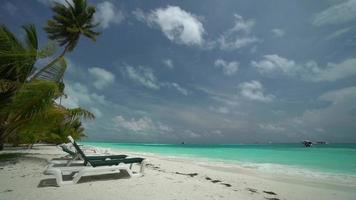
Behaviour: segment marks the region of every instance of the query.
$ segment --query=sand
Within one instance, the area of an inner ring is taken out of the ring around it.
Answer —
[[[280,199],[295,200],[318,199],[356,200],[356,183],[344,184],[336,182],[281,175],[265,173],[252,169],[245,168],[235,164],[227,164],[220,162],[216,162],[200,160],[196,161],[188,158],[181,158],[160,156],[152,154],[122,151],[117,153],[126,153],[133,156],[141,156],[148,159],[144,177],[130,178],[124,175],[114,176],[89,177],[74,185],[57,187],[53,176],[42,174],[50,159],[66,155],[55,146],[37,145],[31,150],[24,149],[6,150],[0,153],[19,152],[29,153],[24,156],[11,161],[0,162],[0,200],[19,200],[34,199],[38,200],[61,199],[83,199],[88,200],[93,199],[148,200],[154,199],[161,200],[182,200],[186,199],[199,200],[220,199],[235,200],[266,199],[275,200]]]

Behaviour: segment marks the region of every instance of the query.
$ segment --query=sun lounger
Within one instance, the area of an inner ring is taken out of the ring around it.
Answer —
[[[91,156],[86,156],[75,141],[69,136],[68,138],[72,143],[80,156],[84,161],[84,165],[90,164],[88,166],[70,167],[54,167],[53,163],[48,166],[44,173],[53,175],[56,177],[56,181],[59,186],[70,184],[74,184],[78,182],[81,177],[85,176],[107,174],[120,173],[120,171],[126,171],[129,176],[132,177],[142,176],[144,171],[144,164],[145,166],[144,158],[132,158],[110,159],[103,159],[101,155],[94,159],[87,159]],[[138,173],[133,172],[132,169],[133,164],[140,164],[140,169]],[[72,180],[66,181],[63,180],[63,175],[67,175],[72,173]],[[126,164],[130,164],[130,166],[124,165]]]
[[[143,175],[143,169],[142,167],[139,173],[133,173],[131,169],[130,170],[128,166],[122,165],[117,165],[113,166],[108,166],[98,167],[86,166],[79,169],[75,171],[67,171],[60,168],[55,168],[51,167],[46,169],[45,174],[50,174],[55,176],[57,185],[59,186],[70,185],[76,184],[82,177],[86,176],[99,175],[108,174],[121,173],[121,171],[125,171],[131,177],[138,177]],[[73,174],[71,180],[63,180],[63,175],[66,174]]]
[[[66,166],[70,166],[73,163],[80,163],[80,162],[86,165],[87,164],[79,153],[77,152],[72,151],[67,145],[63,144],[59,146],[63,151],[69,154],[72,158],[73,159],[67,159],[66,164]],[[91,160],[101,160],[116,159],[120,159],[125,158],[128,156],[126,155],[90,155],[86,155],[86,159]],[[55,160],[51,162],[57,164],[63,164],[63,162],[56,160]],[[79,159],[83,160],[84,161],[74,162]],[[78,147],[79,149],[79,144]]]

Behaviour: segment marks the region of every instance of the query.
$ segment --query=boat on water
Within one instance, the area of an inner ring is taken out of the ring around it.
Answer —
[[[312,144],[321,145],[329,144],[325,141],[320,141],[314,142],[307,140],[305,140],[301,143],[303,143],[305,147],[311,147],[314,145]]]
[[[315,144],[328,144],[328,142],[324,141],[319,141],[315,142]]]
[[[311,147],[313,144],[314,143],[308,140],[305,140],[301,143],[303,143],[305,147]]]

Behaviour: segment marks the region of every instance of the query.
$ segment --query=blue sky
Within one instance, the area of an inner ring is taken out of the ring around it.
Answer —
[[[97,120],[84,122],[89,140],[100,140],[130,142],[207,143],[296,142],[305,139],[335,142],[356,142],[356,0],[326,0],[314,1],[304,0],[286,1],[222,0],[190,1],[113,1],[88,1],[98,8],[94,19],[101,24],[99,29],[102,33],[95,44],[83,37],[74,51],[67,56],[68,68],[65,77],[67,98],[62,103],[69,107],[81,106],[96,114]],[[35,1],[4,0],[0,8],[0,21],[21,36],[20,26],[27,23],[36,23],[40,36],[41,44],[45,45],[48,41],[42,28],[51,16],[50,6],[53,1],[39,0]]]

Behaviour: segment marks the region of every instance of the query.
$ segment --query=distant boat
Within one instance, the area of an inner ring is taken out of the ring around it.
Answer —
[[[308,140],[305,140],[301,143],[303,143],[305,147],[310,147],[314,144],[312,142]]]
[[[318,141],[316,142],[314,143],[316,144],[329,144],[325,141]]]

